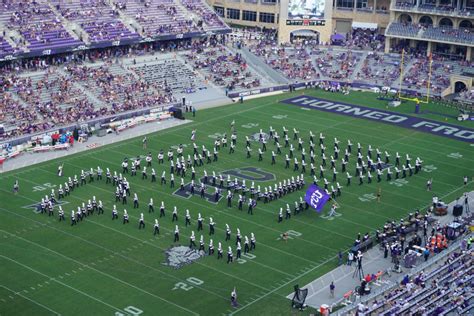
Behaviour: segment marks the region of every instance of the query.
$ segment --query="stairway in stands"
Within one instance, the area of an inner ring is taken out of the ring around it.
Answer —
[[[349,78],[351,80],[355,80],[356,75],[360,72],[364,64],[364,61],[367,59],[368,53],[367,51],[360,51],[362,52],[362,56],[360,56],[360,60],[359,60],[354,68],[353,72]]]
[[[262,77],[266,79],[270,82],[277,84],[286,84],[290,83],[290,80],[286,78],[281,74],[263,62],[263,60],[253,54],[246,48],[243,48],[239,50],[232,50],[235,52],[241,53],[243,57],[252,68]]]

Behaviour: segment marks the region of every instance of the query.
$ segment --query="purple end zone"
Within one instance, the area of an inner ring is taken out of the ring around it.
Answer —
[[[349,116],[353,117],[357,117],[392,125],[416,130],[422,132],[470,143],[474,143],[474,129],[448,124],[427,119],[410,116],[404,114],[361,106],[327,100],[310,96],[299,96],[280,101],[282,103],[289,104],[312,109]]]

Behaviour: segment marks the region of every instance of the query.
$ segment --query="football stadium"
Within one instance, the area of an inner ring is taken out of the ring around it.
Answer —
[[[2,0],[0,12],[0,315],[472,315],[474,311],[474,215],[474,62],[474,0],[334,0],[121,0]]]

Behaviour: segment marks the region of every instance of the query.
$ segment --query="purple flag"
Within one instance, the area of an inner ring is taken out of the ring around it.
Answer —
[[[329,199],[330,197],[325,191],[316,185],[312,184],[307,190],[306,192],[305,199],[306,202],[317,211],[320,212],[321,210]]]

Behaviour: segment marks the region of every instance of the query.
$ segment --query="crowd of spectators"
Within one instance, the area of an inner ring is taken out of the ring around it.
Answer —
[[[105,0],[92,0],[85,2],[72,2],[56,0],[53,2],[63,17],[70,21],[79,23],[82,29],[86,31],[88,37],[90,42],[114,41],[117,40],[138,38],[140,36],[135,32],[133,32],[128,29],[119,18],[119,14],[117,10],[112,9]]]
[[[434,218],[435,209],[432,205],[424,215],[418,210],[397,222],[393,221],[387,221],[382,229],[376,231],[376,241],[380,244],[380,248],[384,253],[384,260],[389,260],[389,254],[394,267],[388,270],[389,274],[393,272],[404,273],[403,277],[398,285],[390,286],[383,290],[375,292],[365,300],[356,306],[356,315],[438,315],[465,314],[474,308],[474,293],[471,289],[474,285],[474,253],[470,246],[474,238],[469,232],[469,224],[474,218],[470,215],[456,219],[457,226],[451,224],[442,224]],[[371,294],[371,289],[364,284],[364,290],[360,295]],[[402,271],[401,266],[408,269],[415,268],[415,270]],[[418,258],[425,262],[419,266]],[[359,233],[356,244],[362,239]]]
[[[361,315],[392,315],[396,314],[429,315],[468,314],[473,309],[474,303],[474,295],[472,291],[474,284],[474,276],[473,255],[472,250],[466,250],[462,251],[456,251],[448,255],[441,264],[433,267],[431,271],[422,271],[414,275],[405,275],[399,285],[399,286],[386,293],[381,297],[375,298],[372,302],[365,304],[360,303],[357,308],[357,313]]]
[[[382,53],[370,52],[367,56],[365,60],[362,61],[362,66],[360,70],[355,76],[355,80],[368,82],[372,82],[377,85],[386,86],[390,86],[399,78],[400,74],[400,58],[397,57],[395,58],[390,55],[387,55]],[[405,60],[405,64],[409,60],[408,56]]]
[[[185,58],[190,62],[194,70],[204,71],[206,74],[206,79],[210,80],[214,83],[219,86],[225,87],[226,91],[231,91],[238,88],[253,88],[261,85],[260,79],[251,72],[245,60],[240,53],[234,53],[228,50],[225,46],[219,45],[214,47],[200,48],[190,51],[184,54]]]
[[[52,68],[47,71],[47,72],[40,80],[33,82],[31,78],[25,77],[20,77],[13,74],[3,77],[4,89],[3,97],[0,101],[0,106],[5,112],[2,121],[5,125],[5,132],[0,138],[7,138],[46,130],[75,122],[80,122],[89,120],[98,116],[106,114],[107,109],[95,107],[78,89],[73,87],[73,82],[64,77],[57,76]],[[14,93],[18,98],[12,97]]]
[[[137,79],[131,74],[115,64],[106,55],[101,59],[106,61],[99,67],[84,66],[80,59],[63,66],[52,66],[44,62],[33,65],[35,69],[39,69],[42,75],[38,78],[35,72],[20,76],[16,74],[21,68],[17,65],[14,69],[6,70],[0,79],[2,83],[0,105],[2,115],[1,120],[5,131],[0,138],[5,139],[25,134],[43,131],[69,124],[87,121],[97,117],[169,103],[175,101],[170,91],[159,85],[153,85]],[[82,93],[83,89],[87,90],[98,98],[102,103],[95,102]],[[67,73],[60,73],[59,68],[63,68]]]
[[[117,9],[132,17],[138,22],[142,29],[141,30],[142,35],[146,37],[151,37],[169,34],[182,34],[200,30],[189,14],[180,7],[176,6],[172,0],[147,0],[145,1],[130,1],[132,2],[123,1],[115,2],[114,4]]]
[[[273,40],[265,40],[256,42],[249,46],[250,51],[256,55],[261,57],[270,67],[283,73],[288,79],[297,80],[306,80],[319,79],[320,75],[317,70],[310,52],[312,47],[315,47],[314,43],[304,43],[281,45],[277,45]]]
[[[429,80],[430,64],[430,60],[427,58],[415,60],[411,67],[403,77],[403,84],[410,90],[423,90],[427,88],[429,82],[431,90],[435,94],[439,94],[450,85],[450,81],[449,75],[454,73],[456,62],[443,62],[433,61],[431,67],[431,80]]]
[[[473,102],[474,100],[474,90],[466,90],[464,91],[459,93],[459,98],[460,100]]]
[[[146,81],[118,66],[118,58],[152,54],[158,51],[183,51],[183,55],[195,70],[204,74],[208,80],[230,91],[234,89],[241,90],[262,86],[262,78],[252,72],[238,49],[246,47],[267,64],[292,81],[317,81],[329,83],[333,80],[350,83],[357,82],[387,86],[398,85],[400,57],[376,52],[363,52],[351,49],[327,47],[314,40],[300,40],[289,44],[277,45],[274,30],[258,30],[256,34],[249,30],[239,30],[239,36],[227,36],[235,51],[225,46],[224,36],[203,40],[190,40],[169,42],[144,43],[139,45],[84,51],[68,54],[11,61],[0,66],[4,82],[14,82],[15,86],[2,95],[3,121],[12,123],[15,116],[18,128],[15,133],[25,133],[96,117],[175,101],[172,92],[166,81]],[[416,51],[405,53],[405,71],[403,83],[404,88],[422,91],[426,88],[429,60],[425,53]],[[473,67],[465,61],[450,61],[435,55],[432,67],[431,89],[434,95],[439,95],[449,84],[449,74],[456,74]],[[113,19],[117,11],[108,12],[101,0],[94,0],[79,8],[73,9],[60,5],[59,9],[66,18],[73,19],[89,12],[91,6],[101,12],[110,13],[107,17]],[[370,33],[354,30],[347,47],[364,48],[376,38],[381,39],[377,47],[383,43],[383,37]],[[38,70],[46,72],[45,78],[33,83],[18,73]],[[137,3],[142,6],[167,5],[171,3],[156,0]],[[80,87],[89,90],[97,99],[87,98]],[[332,91],[338,88],[331,84],[323,84],[322,88]],[[194,0],[185,4],[189,10],[198,5]],[[61,75],[51,69],[57,67],[65,69]],[[36,114],[29,110],[26,104],[34,104]],[[49,123],[44,122],[49,116],[58,116]],[[127,2],[119,10],[127,10],[131,3]],[[472,98],[471,94],[464,93],[464,98]],[[21,1],[15,6],[23,6]],[[8,112],[7,108],[17,109]],[[93,67],[90,62],[97,63]]]
[[[115,65],[109,61],[98,67],[91,67],[83,65],[70,65],[66,66],[66,70],[76,82],[80,82],[84,87],[96,95],[100,100],[108,105],[111,114],[154,106],[160,104],[170,103],[175,100],[172,95],[161,87],[149,83],[143,80],[135,78],[132,73],[126,71],[119,66]]]
[[[346,80],[350,79],[357,64],[361,59],[358,54],[350,50],[341,52],[342,51],[334,51],[328,50],[326,51],[320,51],[315,61],[317,66],[319,70],[323,76],[328,78],[340,80]]]
[[[190,12],[192,12],[198,15],[200,19],[197,24],[203,31],[207,31],[224,28],[226,26],[216,13],[209,8],[203,1],[199,0],[181,0],[181,2],[186,8]]]
[[[443,26],[437,27],[430,26],[425,28],[422,37],[424,38],[441,40],[458,42],[465,43],[474,43],[474,29],[467,28],[463,28],[441,27]]]
[[[191,32],[215,31],[227,28],[225,24],[215,12],[202,0],[181,0],[181,5],[172,0],[119,1],[111,3],[105,0],[78,0],[64,1],[60,0],[42,1],[16,0],[2,0],[0,7],[0,24],[19,33],[8,35],[14,43],[13,47],[4,40],[6,35],[5,30],[0,41],[0,57],[19,52],[54,50],[76,48],[88,43],[114,42],[124,40],[138,39],[142,36],[146,38],[164,35],[181,35]]]
[[[364,29],[356,28],[351,31],[353,32],[347,34],[346,40],[343,44],[343,46],[349,49],[356,49],[383,52],[385,47],[385,37],[383,34],[379,34],[377,30]]]
[[[32,2],[23,0],[5,0],[2,4],[2,10],[0,13],[0,17],[6,24],[8,28],[17,30],[28,43],[28,49],[33,50],[41,50],[62,47],[73,47],[81,44],[82,42],[72,36],[64,27],[61,21],[52,10],[47,3]]]

